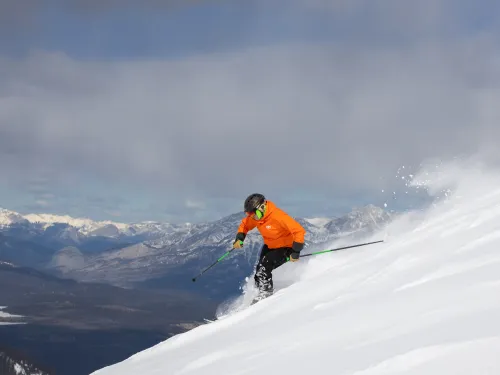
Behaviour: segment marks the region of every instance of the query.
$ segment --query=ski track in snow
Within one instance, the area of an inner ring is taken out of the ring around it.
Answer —
[[[494,374],[492,364],[477,363],[474,359],[479,355],[486,353],[490,356],[500,353],[500,338],[496,337],[470,341],[446,344],[415,349],[403,354],[393,357],[365,370],[355,372],[351,375],[378,375],[401,374],[426,374],[426,366],[432,366],[432,368],[442,367],[443,373],[446,373],[449,361],[453,361],[455,367],[453,375],[486,374]]]
[[[176,336],[115,365],[96,371],[93,375],[133,375],[141,373],[183,375],[305,374],[370,375],[410,374],[441,375],[500,374],[500,218],[500,175],[489,173],[477,174],[466,170],[446,178],[457,183],[456,194],[417,215],[413,213],[402,216],[381,233],[366,241],[377,240],[389,233],[386,243],[305,259],[296,264],[286,264],[274,272],[277,290],[276,295],[238,312],[238,304],[248,304],[248,297],[243,297],[221,308],[221,319]],[[430,186],[437,192],[438,186]]]

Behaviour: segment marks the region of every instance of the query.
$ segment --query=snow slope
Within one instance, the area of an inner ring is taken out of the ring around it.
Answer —
[[[425,184],[430,194],[439,195],[451,188],[453,192],[424,212],[415,212],[402,216],[392,223],[386,231],[370,238],[374,240],[386,236],[386,243],[306,258],[297,264],[287,264],[274,272],[278,291],[275,295],[255,305],[221,319],[172,338],[154,347],[137,354],[120,363],[95,372],[95,375],[167,374],[172,375],[201,374],[205,375],[282,374],[337,374],[362,375],[411,374],[440,375],[500,374],[500,220],[500,175],[478,170],[474,167],[463,169],[448,167],[443,172],[417,175],[414,183]]]

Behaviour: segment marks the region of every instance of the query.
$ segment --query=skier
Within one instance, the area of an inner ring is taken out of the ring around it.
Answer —
[[[259,291],[258,295],[252,302],[252,304],[273,294],[273,288],[272,271],[287,262],[288,257],[291,262],[299,261],[300,253],[304,246],[305,229],[295,220],[285,212],[279,208],[272,202],[268,200],[261,194],[252,194],[244,201],[244,209],[246,216],[242,220],[232,247],[236,249],[242,248],[245,239],[248,232],[256,227],[262,235],[264,242],[254,276],[255,284]]]

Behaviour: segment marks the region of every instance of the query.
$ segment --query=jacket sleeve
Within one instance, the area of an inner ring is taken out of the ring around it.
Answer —
[[[302,250],[304,246],[306,230],[294,219],[291,216],[284,212],[280,216],[280,220],[283,226],[291,232],[293,236],[293,243],[292,247],[293,251],[298,253]]]
[[[238,232],[236,236],[236,240],[239,240],[244,241],[248,232],[255,228],[256,226],[255,222],[251,221],[248,217],[244,217],[246,218],[243,218],[238,229]]]

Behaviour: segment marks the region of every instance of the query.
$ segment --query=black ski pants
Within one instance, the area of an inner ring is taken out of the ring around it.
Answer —
[[[292,251],[292,248],[287,248],[269,249],[265,244],[261,251],[259,261],[256,267],[256,272],[254,277],[256,286],[259,290],[259,294],[267,296],[273,294],[273,288],[272,271],[287,262],[287,257],[289,257]]]

